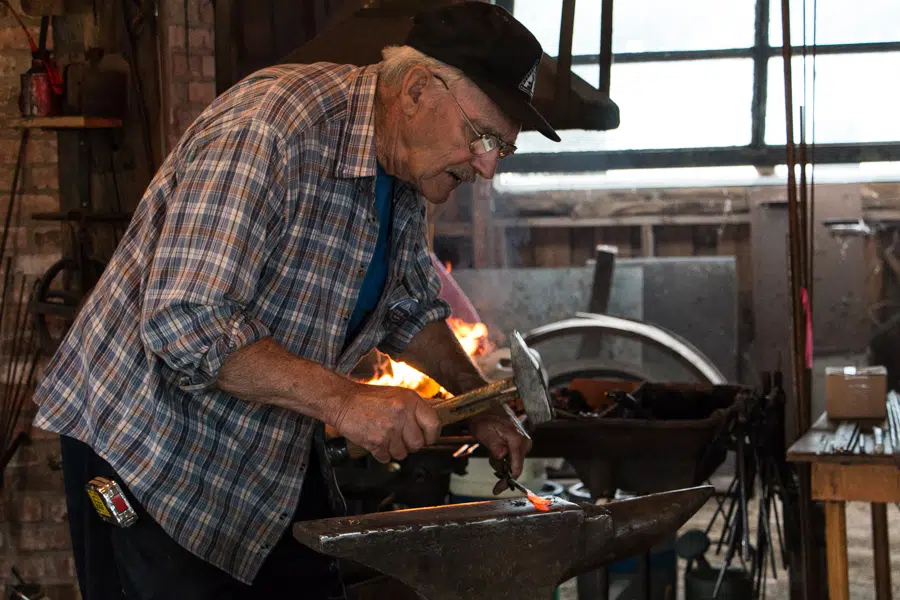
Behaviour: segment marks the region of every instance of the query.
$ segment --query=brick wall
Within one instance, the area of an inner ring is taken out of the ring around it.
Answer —
[[[166,91],[163,103],[166,120],[165,134],[167,139],[167,150],[171,148],[189,125],[215,97],[214,16],[212,0],[160,0],[160,16],[167,24],[160,28],[163,48],[167,50],[163,59],[164,72],[168,78],[163,85]]]
[[[10,570],[13,565],[28,580],[42,584],[51,600],[79,599],[70,544],[57,437],[29,427],[33,414],[33,404],[26,402],[26,411],[19,423],[19,428],[29,430],[29,440],[16,454],[6,470],[0,501],[0,597],[6,597],[6,585],[13,581]],[[215,96],[212,0],[187,0],[187,21],[185,17],[185,0],[161,0],[159,25],[162,53],[164,125],[166,150],[170,149],[187,126]],[[32,213],[60,211],[57,159],[57,141],[54,132],[31,131],[13,226],[10,231],[7,254],[15,254],[15,272],[20,276],[38,277],[61,256],[62,230],[58,224],[32,222]],[[0,5],[0,229],[6,213],[18,148],[19,131],[2,124],[5,119],[18,116],[19,75],[30,67],[30,54],[25,36],[6,8]],[[12,328],[4,328],[0,333],[0,386],[5,385]],[[36,40],[39,33],[39,19],[26,17],[25,22]]]
[[[42,432],[33,432],[31,439],[13,458],[4,474],[0,515],[0,582],[4,597],[11,567],[15,566],[24,578],[43,583],[52,599],[74,598],[74,564],[70,551],[57,438]],[[59,224],[34,222],[31,217],[34,213],[58,211],[60,207],[57,170],[57,141],[54,133],[34,130],[30,134],[5,256],[14,256],[13,268],[17,277],[36,278],[60,257],[62,238]],[[0,7],[0,120],[18,116],[19,75],[30,67],[31,57],[24,33],[5,7]],[[5,218],[19,149],[19,130],[3,125],[0,129],[0,221]],[[0,348],[0,384],[9,385],[6,366],[11,358],[12,321],[7,308],[1,335],[4,343]],[[39,19],[24,18],[35,40],[39,34]],[[32,404],[27,401],[20,426],[28,423],[33,415]],[[4,405],[8,397],[4,390]]]

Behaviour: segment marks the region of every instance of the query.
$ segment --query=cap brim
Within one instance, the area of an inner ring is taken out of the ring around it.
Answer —
[[[525,128],[536,130],[549,139],[555,142],[560,142],[561,138],[549,123],[530,102],[525,101],[518,92],[513,92],[500,88],[489,82],[476,77],[471,77],[474,83],[489,97],[512,119],[521,123]]]

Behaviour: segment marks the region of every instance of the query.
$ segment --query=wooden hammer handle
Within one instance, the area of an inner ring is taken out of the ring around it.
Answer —
[[[462,421],[486,410],[497,403],[511,399],[516,395],[514,379],[510,378],[492,383],[448,399],[426,399],[437,412],[440,423],[442,427]],[[346,440],[346,451],[350,458],[356,459],[367,455],[368,451],[364,448],[348,440]]]

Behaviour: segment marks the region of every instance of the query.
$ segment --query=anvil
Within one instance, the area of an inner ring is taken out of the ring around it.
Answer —
[[[548,598],[560,583],[608,563],[645,552],[687,521],[713,495],[713,486],[702,486],[597,505],[574,503],[554,498],[548,510],[539,510],[526,499],[511,499],[413,509],[295,523],[292,530],[297,540],[320,553],[354,561],[401,581],[425,600],[520,600],[525,597]]]

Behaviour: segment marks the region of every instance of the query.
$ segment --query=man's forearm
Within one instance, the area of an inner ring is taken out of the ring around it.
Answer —
[[[455,395],[471,390],[487,383],[483,374],[462,347],[449,325],[443,320],[428,325],[413,338],[402,355],[396,359],[405,362],[429,376]]]
[[[280,406],[330,424],[343,401],[351,392],[354,382],[327,369],[318,363],[301,358],[289,352],[272,338],[264,338],[233,353],[225,361],[218,374],[216,387],[245,401]]]

